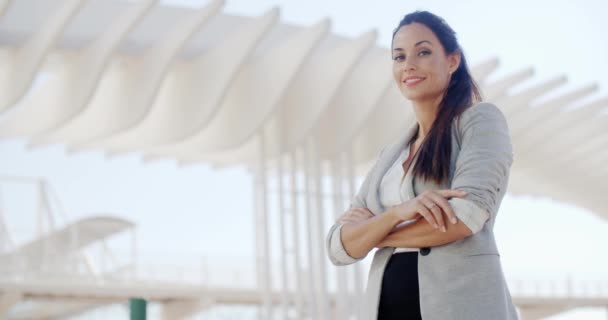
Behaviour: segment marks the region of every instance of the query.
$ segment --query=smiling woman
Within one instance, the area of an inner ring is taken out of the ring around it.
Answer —
[[[471,76],[454,32],[443,19],[431,13],[418,11],[405,16],[394,31],[392,44],[393,74],[397,86],[405,98],[412,103],[417,122],[398,142],[385,147],[364,181],[347,212],[342,215],[328,233],[327,243],[330,260],[337,265],[351,264],[363,259],[372,249],[377,248],[370,270],[367,291],[362,312],[362,319],[410,319],[439,320],[484,319],[507,320],[517,319],[517,314],[504,278],[493,232],[495,218],[506,191],[513,157],[510,136],[505,117],[492,103],[482,102],[478,88]]]

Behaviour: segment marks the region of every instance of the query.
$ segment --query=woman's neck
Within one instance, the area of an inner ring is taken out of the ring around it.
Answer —
[[[431,127],[436,118],[438,112],[439,106],[438,101],[433,101],[419,102],[417,101],[413,103],[414,112],[419,126],[418,133],[418,138],[422,140],[424,139],[430,130]]]

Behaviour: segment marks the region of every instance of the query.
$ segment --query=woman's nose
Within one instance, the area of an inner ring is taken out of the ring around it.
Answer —
[[[411,62],[405,62],[403,71],[411,71],[416,69],[415,65],[410,61]]]

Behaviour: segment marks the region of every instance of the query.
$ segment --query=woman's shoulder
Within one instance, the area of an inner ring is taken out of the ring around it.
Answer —
[[[483,101],[484,102],[479,102],[466,109],[461,115],[462,118],[479,117],[500,117],[504,118],[504,114],[495,104],[491,102],[487,102]]]
[[[498,125],[506,125],[506,119],[504,114],[494,103],[488,102],[479,102],[466,109],[459,117],[458,122],[458,126],[461,130],[465,130],[479,123],[483,123],[487,125],[489,123],[495,123]]]

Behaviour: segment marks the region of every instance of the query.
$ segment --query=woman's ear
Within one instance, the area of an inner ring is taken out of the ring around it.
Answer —
[[[450,75],[454,73],[458,68],[460,64],[461,56],[460,50],[456,50],[456,51],[448,55],[448,61],[449,73]]]

